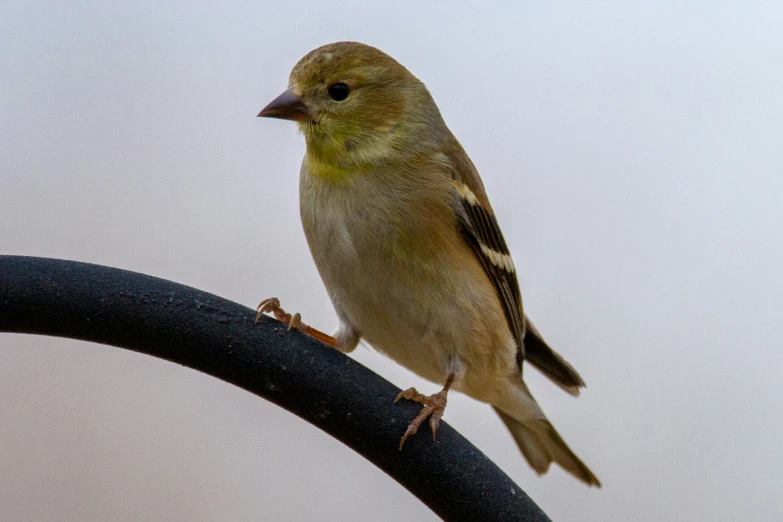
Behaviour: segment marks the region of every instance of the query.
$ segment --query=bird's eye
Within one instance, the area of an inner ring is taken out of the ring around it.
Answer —
[[[336,101],[343,101],[349,96],[350,92],[350,88],[347,84],[340,82],[328,86],[328,93],[331,98]]]

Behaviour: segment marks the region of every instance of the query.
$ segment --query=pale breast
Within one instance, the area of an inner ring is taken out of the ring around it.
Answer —
[[[459,235],[451,206],[449,180],[416,180],[404,177],[394,179],[381,173],[374,179],[360,176],[338,185],[309,175],[303,170],[300,185],[301,216],[305,233],[318,270],[339,314],[346,318],[369,344],[423,377],[435,382],[443,382],[449,357],[459,354],[473,370],[475,380],[487,372],[508,375],[514,364],[515,347],[509,347],[510,334],[494,291],[482,269]],[[496,345],[494,351],[475,349],[477,345]]]

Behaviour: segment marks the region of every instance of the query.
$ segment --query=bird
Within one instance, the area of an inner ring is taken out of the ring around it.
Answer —
[[[549,346],[524,312],[515,265],[475,165],[447,126],[428,88],[406,68],[381,50],[363,43],[346,41],[324,45],[309,52],[291,70],[287,89],[262,109],[258,116],[295,121],[307,144],[299,180],[300,216],[310,252],[340,321],[333,337],[303,323],[300,314],[285,313],[277,297],[259,303],[257,319],[266,312],[347,354],[354,350],[361,340],[428,381],[444,386],[436,393],[427,396],[410,387],[395,398],[415,401],[423,406],[400,439],[400,449],[428,418],[434,440],[451,389],[493,406],[531,467],[539,475],[547,472],[553,462],[587,485],[601,487],[600,481],[560,437],[523,381],[523,365],[527,361],[573,397],[586,385],[576,370]]]

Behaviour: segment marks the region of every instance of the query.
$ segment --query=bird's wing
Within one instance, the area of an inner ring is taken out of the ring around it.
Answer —
[[[493,284],[501,301],[508,323],[518,347],[517,359],[520,369],[525,358],[555,383],[571,395],[578,396],[580,388],[586,385],[575,369],[549,346],[524,313],[516,271],[509,250],[500,230],[477,170],[458,142],[454,144],[442,158],[444,165],[448,166],[455,192],[456,211],[463,236],[472,248]]]
[[[443,155],[443,161],[449,168],[456,197],[454,199],[461,232],[480,262],[496,290],[503,307],[504,313],[518,348],[517,358],[520,368],[525,355],[524,339],[526,328],[522,300],[515,268],[508,248],[491,207],[479,175],[471,161],[459,144],[455,143],[453,148]]]
[[[578,372],[561,356],[550,347],[532,322],[526,316],[525,359],[529,362],[556,384],[568,393],[578,397],[580,388],[586,386]]]

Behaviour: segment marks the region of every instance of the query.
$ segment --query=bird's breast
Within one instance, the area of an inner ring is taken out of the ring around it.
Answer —
[[[305,234],[317,267],[336,309],[354,326],[369,344],[420,375],[435,382],[442,382],[448,358],[472,342],[491,343],[498,325],[505,325],[499,303],[492,287],[482,269],[459,234],[451,205],[449,180],[417,180],[404,176],[395,179],[387,173],[379,173],[373,180],[370,173],[340,184],[326,182],[303,169],[300,185],[300,209]],[[500,342],[507,344],[510,333],[506,332]]]

